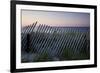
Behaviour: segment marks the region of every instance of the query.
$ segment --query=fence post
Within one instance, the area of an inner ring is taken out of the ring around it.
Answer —
[[[27,47],[26,52],[29,52],[30,50],[29,45],[30,47],[30,34],[27,34]]]

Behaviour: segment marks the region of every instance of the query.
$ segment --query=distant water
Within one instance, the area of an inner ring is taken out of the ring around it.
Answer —
[[[81,32],[85,32],[90,31],[90,28],[88,27],[67,27],[65,28],[70,28],[74,30],[79,30]]]
[[[63,29],[63,30],[77,30],[81,32],[89,32],[90,31],[90,27],[56,27],[56,28]],[[54,27],[55,28],[55,27]]]

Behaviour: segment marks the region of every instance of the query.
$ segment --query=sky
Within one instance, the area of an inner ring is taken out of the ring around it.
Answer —
[[[68,12],[54,11],[41,11],[37,10],[39,11],[33,10],[22,10],[21,12],[22,22],[22,26],[26,26],[31,24],[37,21],[38,23],[36,24],[45,24],[51,26],[67,27],[89,27],[90,25],[90,14],[89,13],[85,13],[73,12]]]

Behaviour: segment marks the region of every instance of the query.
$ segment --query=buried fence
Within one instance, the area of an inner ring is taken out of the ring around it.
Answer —
[[[58,60],[66,60],[83,59],[89,59],[90,55],[89,56],[90,52],[90,44],[89,31],[80,31],[79,27],[75,28],[69,27],[63,28],[65,27],[51,27],[46,25],[42,25],[40,24],[37,29],[35,29],[37,22],[30,26],[27,26],[21,34],[21,46],[22,52],[33,53],[33,54],[37,54],[37,56],[30,60],[33,61],[41,61]],[[29,61],[28,59],[27,61]],[[24,63],[24,60],[23,61]]]

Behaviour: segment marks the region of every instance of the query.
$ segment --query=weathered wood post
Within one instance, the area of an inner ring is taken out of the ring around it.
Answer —
[[[29,52],[30,50],[29,45],[30,47],[30,34],[27,34],[27,39],[26,37],[27,41],[27,47],[26,52]]]

